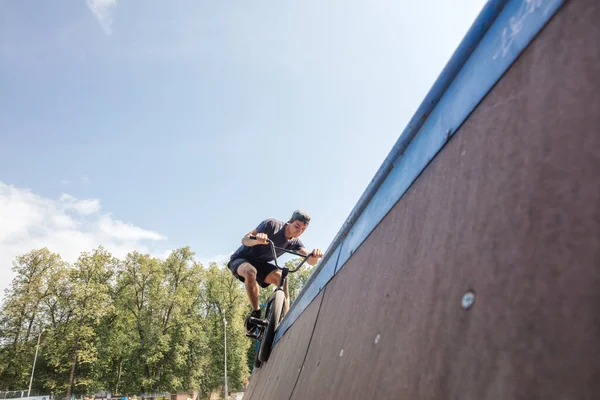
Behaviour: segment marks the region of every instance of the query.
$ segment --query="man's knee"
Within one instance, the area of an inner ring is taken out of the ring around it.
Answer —
[[[250,264],[246,262],[246,263],[241,264],[238,268],[237,273],[249,281],[255,281],[257,276],[257,271],[255,267],[254,267]]]
[[[270,284],[279,285],[281,278],[282,275],[280,270],[274,270],[268,274],[265,280],[265,282],[266,282]]]

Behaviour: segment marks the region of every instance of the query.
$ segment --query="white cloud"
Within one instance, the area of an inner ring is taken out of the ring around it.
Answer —
[[[60,254],[65,261],[74,262],[82,251],[89,251],[102,245],[116,257],[124,258],[129,251],[136,250],[143,253],[155,253],[155,242],[168,239],[163,235],[116,219],[109,213],[100,212],[102,203],[97,199],[79,199],[64,193],[57,199],[46,198],[36,194],[30,190],[19,188],[0,182],[0,298],[13,277],[11,266],[16,256],[40,248],[47,247],[53,252]]]
[[[106,214],[98,220],[98,227],[99,231],[110,237],[125,241],[150,240],[162,240],[166,239],[164,236],[154,232],[143,229],[128,223],[113,219],[110,214]]]
[[[79,200],[67,194],[63,193],[60,197],[58,201],[63,206],[65,210],[70,210],[74,211],[79,214],[84,215],[90,215],[96,213],[100,211],[100,201],[96,199]]]
[[[90,9],[96,17],[105,33],[109,36],[112,32],[112,26],[113,22],[112,15],[113,10],[116,6],[116,0],[87,0],[87,4]]]

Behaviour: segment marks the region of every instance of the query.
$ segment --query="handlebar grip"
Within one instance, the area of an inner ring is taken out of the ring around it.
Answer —
[[[251,235],[250,234],[249,239],[253,240],[257,240],[257,236],[253,235]],[[271,240],[269,239],[267,239],[267,243],[271,243]]]

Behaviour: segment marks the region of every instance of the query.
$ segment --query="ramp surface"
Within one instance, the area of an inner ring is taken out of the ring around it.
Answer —
[[[319,294],[294,324],[294,328],[287,333],[273,350],[268,362],[256,371],[252,378],[252,383],[249,387],[252,391],[250,398],[263,399],[271,398],[276,399],[289,399],[303,367],[309,344],[316,322],[323,295]]]
[[[457,53],[462,64],[439,92],[433,108],[409,140],[400,138],[402,156],[388,158],[381,169],[386,171],[362,205],[358,205],[325,259],[288,315],[269,361],[253,373],[245,400],[306,399],[600,399],[600,103],[600,7],[595,0],[490,2],[474,26],[488,29],[473,44],[468,37]],[[425,152],[431,154],[403,191],[397,183],[411,174],[409,166],[420,163]],[[493,82],[480,77],[497,68],[489,64],[513,57]],[[471,110],[456,100],[466,91],[474,97]],[[443,124],[461,112],[464,118],[455,126]],[[467,292],[475,294],[473,303],[465,302]]]

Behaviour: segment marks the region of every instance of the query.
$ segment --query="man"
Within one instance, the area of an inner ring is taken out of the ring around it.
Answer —
[[[299,238],[308,227],[311,218],[304,212],[296,209],[287,223],[273,218],[264,220],[254,229],[246,234],[242,239],[242,244],[231,256],[228,266],[235,277],[244,283],[253,311],[246,321],[246,329],[250,334],[256,326],[250,322],[250,317],[261,318],[261,311],[259,305],[259,286],[265,288],[272,284],[279,285],[281,278],[281,270],[271,263],[274,259],[271,248],[268,244],[267,239],[271,240],[276,247],[292,250],[304,255],[310,254]],[[311,256],[307,259],[307,263],[314,266],[324,254],[320,249],[314,249]],[[287,279],[284,286],[285,301],[283,313],[287,313],[289,305]],[[276,250],[277,258],[284,253],[280,250]]]

